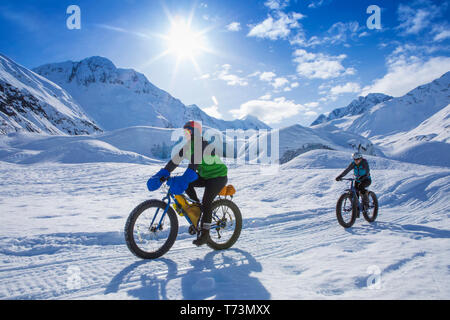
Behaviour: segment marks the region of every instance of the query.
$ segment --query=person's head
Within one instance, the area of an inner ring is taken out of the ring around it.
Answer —
[[[362,159],[363,158],[361,153],[360,152],[356,152],[352,154],[352,157],[356,164],[360,164],[359,163]]]
[[[188,121],[183,127],[185,131],[185,136],[187,140],[191,140],[193,136],[201,136],[202,132],[202,128],[201,123],[194,121]]]

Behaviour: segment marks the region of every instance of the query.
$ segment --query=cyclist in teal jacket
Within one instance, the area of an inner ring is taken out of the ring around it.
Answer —
[[[355,183],[355,187],[360,193],[362,196],[363,204],[366,208],[369,203],[368,193],[366,189],[371,183],[370,168],[367,160],[363,158],[362,154],[359,152],[357,152],[352,155],[353,160],[347,168],[337,177],[336,176],[336,181],[339,181],[353,169],[354,171],[354,175],[356,179]]]

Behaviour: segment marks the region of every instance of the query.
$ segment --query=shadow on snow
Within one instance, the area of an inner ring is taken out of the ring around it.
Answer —
[[[105,294],[113,293],[124,290],[131,296],[141,299],[163,300],[168,299],[184,299],[197,300],[210,298],[223,300],[232,299],[270,299],[270,294],[257,278],[250,276],[251,272],[262,272],[262,265],[249,253],[239,249],[230,249],[225,251],[214,251],[209,253],[202,259],[194,259],[190,261],[191,267],[186,270],[178,270],[177,264],[172,260],[164,258],[138,261],[128,266],[116,275],[106,287]]]

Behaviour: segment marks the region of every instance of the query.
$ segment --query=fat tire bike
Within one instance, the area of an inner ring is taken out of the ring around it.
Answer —
[[[163,183],[162,187],[167,189],[167,194],[162,200],[154,199],[146,200],[133,209],[128,218],[124,228],[125,240],[128,247],[131,252],[138,257],[144,259],[156,259],[168,252],[175,242],[179,230],[177,215],[184,216],[189,224],[188,232],[192,235],[198,235],[201,216],[195,225],[172,193],[167,185],[169,178]],[[209,247],[215,250],[223,250],[232,247],[238,239],[240,235],[242,227],[242,216],[239,208],[232,200],[232,194],[229,198],[220,195],[212,202],[212,222],[210,230],[210,236],[207,243]],[[192,202],[194,201],[188,198]]]
[[[349,189],[346,189],[346,192],[341,195],[337,202],[336,209],[336,214],[339,224],[345,228],[351,227],[355,222],[357,217],[360,217],[360,213],[362,212],[365,220],[371,223],[375,221],[378,215],[378,202],[376,194],[374,192],[367,190],[368,194],[369,201],[368,208],[364,207],[362,201],[360,201],[361,196],[358,191],[355,187],[355,178],[344,178],[339,181],[351,181],[351,185]]]

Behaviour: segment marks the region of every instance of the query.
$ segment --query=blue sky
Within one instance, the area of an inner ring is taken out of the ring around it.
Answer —
[[[231,120],[251,113],[275,128],[295,124],[308,125],[320,114],[346,105],[359,95],[377,92],[400,96],[419,85],[429,82],[450,70],[450,10],[448,1],[419,0],[413,1],[372,0],[368,1],[321,0],[207,1],[145,1],[141,0],[111,1],[36,1],[26,0],[18,1],[2,0],[0,4],[0,52],[29,68],[52,62],[71,60],[76,61],[95,55],[107,57],[118,67],[135,69],[145,74],[151,82],[188,105],[196,104],[213,116]],[[74,4],[81,8],[81,30],[70,30],[66,27],[67,7]],[[365,12],[370,5],[377,5],[380,9],[381,29],[367,29],[366,21],[372,15]],[[188,29],[187,40],[179,47],[172,44],[175,24]],[[184,46],[192,46],[191,56],[181,56]]]

